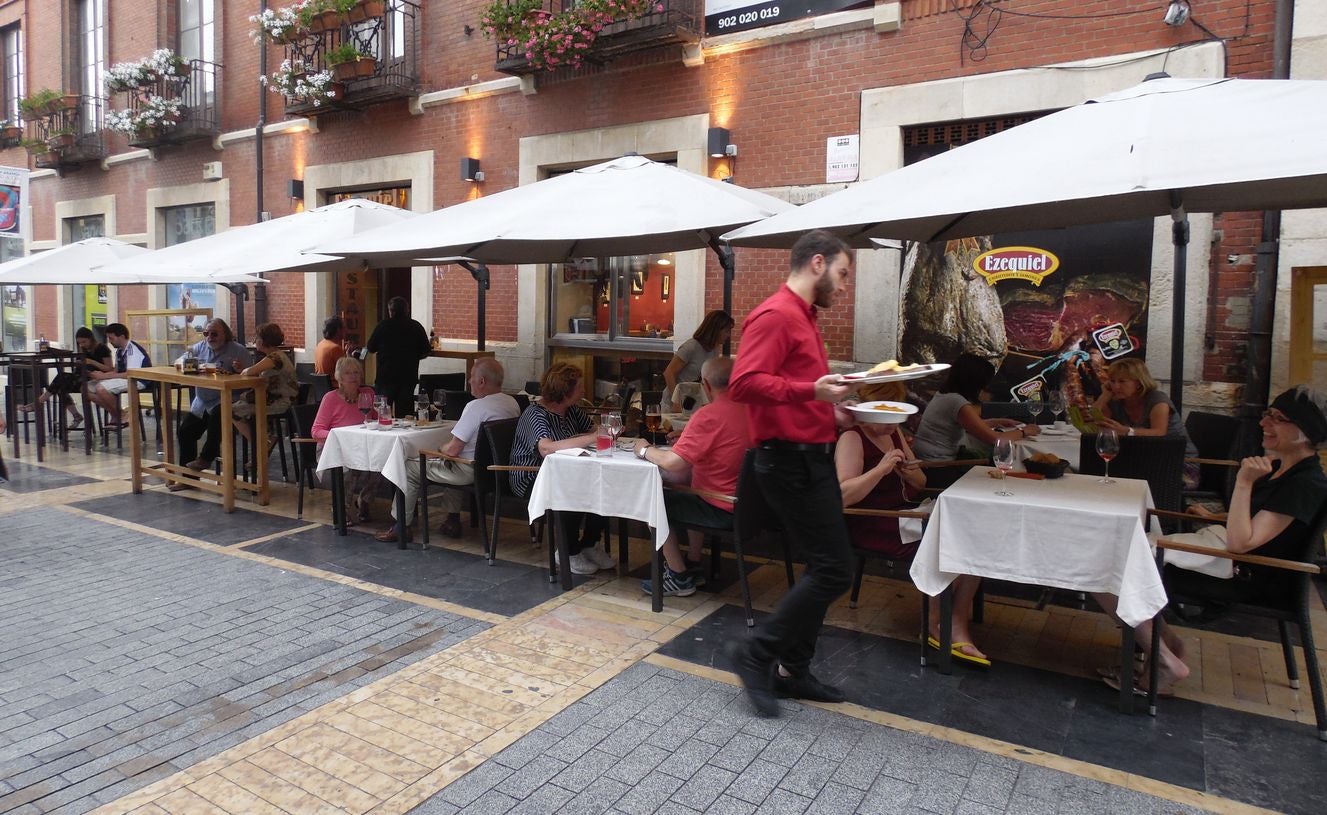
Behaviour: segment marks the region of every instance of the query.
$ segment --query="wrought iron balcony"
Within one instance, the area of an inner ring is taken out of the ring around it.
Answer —
[[[652,11],[612,21],[600,30],[584,54],[584,63],[592,65],[602,65],[632,53],[674,46],[698,41],[703,24],[700,0],[655,0]],[[548,70],[528,59],[524,42],[518,36],[516,44],[498,41],[495,70],[513,75],[533,74]],[[577,0],[544,0],[546,14],[551,15],[576,9]]]
[[[36,144],[45,143],[46,151],[34,150],[34,163],[38,168],[64,170],[76,168],[86,163],[99,162],[107,155],[103,133],[104,109],[105,100],[99,97],[83,95],[66,95],[64,104],[56,104],[42,117],[29,122],[30,139]]]
[[[286,46],[286,59],[309,77],[326,70],[333,77],[327,93],[301,98],[286,97],[286,112],[299,115],[317,114],[340,109],[357,109],[415,95],[419,93],[420,6],[410,0],[385,0],[381,4],[365,3],[356,9],[370,8],[369,16],[382,5],[381,15],[364,17],[364,11],[343,18],[319,31],[303,32]],[[346,59],[348,51],[360,55],[358,59]]]
[[[140,115],[149,107],[149,99],[154,96],[179,103],[182,109],[182,116],[177,122],[165,126],[143,128],[128,137],[129,144],[134,147],[149,148],[212,137],[220,132],[218,112],[220,91],[219,80],[219,66],[214,63],[201,60],[189,60],[186,71],[183,75],[158,77],[151,86],[129,95],[129,111],[136,116]]]

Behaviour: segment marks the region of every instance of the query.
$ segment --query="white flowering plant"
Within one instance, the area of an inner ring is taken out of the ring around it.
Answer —
[[[106,90],[111,93],[122,92],[133,92],[153,89],[159,80],[180,81],[188,76],[188,62],[170,49],[156,49],[150,56],[140,60],[117,63],[108,69],[104,82]]]
[[[331,70],[323,70],[310,73],[301,61],[284,60],[280,68],[269,77],[260,78],[260,82],[265,85],[273,92],[281,94],[290,102],[311,104],[316,107],[335,99],[340,86],[334,80]]]
[[[153,95],[148,95],[141,106],[135,109],[108,112],[105,119],[105,124],[108,129],[129,135],[138,135],[150,130],[167,130],[176,126],[185,117],[186,107],[179,99]]]
[[[293,37],[305,27],[299,12],[308,4],[310,0],[305,0],[297,4],[276,9],[267,9],[260,13],[249,17],[250,21],[255,27],[251,34],[256,43],[266,39],[273,41],[285,41]]]

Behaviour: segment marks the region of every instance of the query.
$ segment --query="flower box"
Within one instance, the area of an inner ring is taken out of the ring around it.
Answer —
[[[62,133],[51,136],[48,140],[47,143],[51,150],[56,151],[66,149],[73,146],[75,142],[75,135],[72,133]]]
[[[34,163],[37,168],[47,169],[58,168],[60,165],[61,157],[59,153],[51,151],[35,154]]]
[[[359,23],[374,19],[381,18],[385,13],[385,0],[361,0],[347,13],[347,18],[350,23]]]

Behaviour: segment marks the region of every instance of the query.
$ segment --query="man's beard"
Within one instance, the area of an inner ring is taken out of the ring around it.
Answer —
[[[813,291],[814,297],[814,305],[820,308],[831,308],[835,289],[835,284],[828,270],[825,275],[817,280]]]

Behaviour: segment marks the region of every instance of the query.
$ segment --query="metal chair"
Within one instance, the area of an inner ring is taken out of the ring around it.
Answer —
[[[495,563],[502,511],[503,500],[512,500],[528,504],[528,498],[517,495],[511,490],[509,472],[538,469],[510,465],[510,461],[518,419],[503,419],[486,422],[481,425],[481,442],[476,449],[476,462],[480,460],[480,447],[487,447],[485,454],[492,463],[483,468],[489,477],[480,478],[476,466],[475,495],[479,510],[483,513],[491,495],[493,507],[492,529],[486,535],[486,548],[489,565]],[[531,523],[531,544],[538,546],[542,541],[542,532],[537,536],[534,530],[535,525]]]
[[[320,404],[324,396],[331,391],[330,376],[325,374],[310,374],[306,376],[309,387],[304,399],[300,400],[300,404],[304,404],[306,401],[315,405]]]

